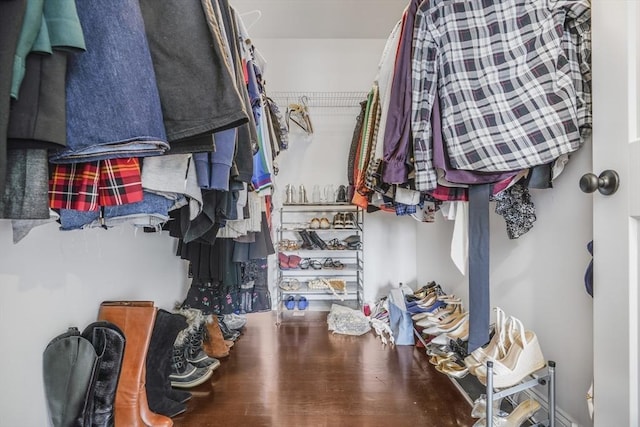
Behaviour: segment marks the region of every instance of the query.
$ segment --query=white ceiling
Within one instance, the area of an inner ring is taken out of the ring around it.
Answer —
[[[344,38],[386,39],[397,21],[401,19],[402,13],[409,0],[230,0],[231,5],[243,16],[243,20],[249,28],[249,33],[255,39],[266,38]],[[253,11],[260,11],[260,13],[249,13]],[[256,21],[258,15],[262,16]]]

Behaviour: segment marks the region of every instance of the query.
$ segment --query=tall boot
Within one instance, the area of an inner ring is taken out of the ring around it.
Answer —
[[[115,426],[140,427],[150,426],[157,427],[173,427],[173,422],[170,418],[154,413],[149,409],[145,390],[146,362],[147,353],[156,315],[156,309],[151,301],[108,301],[101,304],[97,319],[108,321],[118,326],[125,336],[126,342],[120,378],[116,392],[115,407]]]
[[[114,405],[117,387],[120,375],[125,343],[125,338],[123,333],[115,324],[104,321],[90,323],[81,334],[84,338],[91,342],[96,351],[98,359],[96,369],[96,375],[93,390],[92,399],[89,403],[88,412],[90,416],[86,427],[113,427],[115,422]]]
[[[321,249],[323,250],[327,249],[327,244],[319,236],[315,231],[309,231],[309,235],[313,243]]]
[[[45,394],[52,422],[54,427],[83,427],[88,424],[87,403],[91,400],[90,395],[94,381],[97,356],[92,344],[82,336],[77,328],[73,327],[66,332],[54,338],[47,346],[43,353],[43,375]]]
[[[210,356],[216,358],[222,358],[230,355],[229,348],[226,344],[221,330],[217,316],[213,315],[208,315],[204,324],[205,332],[203,346],[204,351]]]
[[[186,411],[186,406],[171,399],[171,384],[169,377],[171,370],[171,360],[174,342],[179,332],[187,327],[187,322],[183,316],[159,309],[157,313],[154,327],[147,355],[146,365],[146,390],[149,406],[152,411],[169,417],[173,417]]]
[[[308,231],[303,229],[304,230],[299,230],[298,233],[302,239],[303,241],[302,245],[301,246],[302,249],[313,249],[315,245],[310,236]]]

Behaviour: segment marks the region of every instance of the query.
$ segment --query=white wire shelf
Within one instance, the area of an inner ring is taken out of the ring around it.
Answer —
[[[360,107],[361,102],[367,100],[368,92],[364,91],[350,91],[342,92],[338,91],[332,92],[312,91],[308,92],[302,91],[276,91],[272,92],[267,92],[267,96],[274,100],[280,106],[285,107],[292,103],[301,103],[305,101],[308,107],[312,108],[316,107],[343,108],[351,108]]]

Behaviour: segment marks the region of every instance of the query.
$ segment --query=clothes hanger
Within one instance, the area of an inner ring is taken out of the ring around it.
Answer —
[[[246,30],[248,31],[260,20],[262,16],[262,12],[261,11],[256,9],[256,10],[249,11],[244,13],[240,15],[241,17],[245,23]],[[252,17],[254,16],[256,17],[247,24],[245,19],[244,18],[248,17]]]

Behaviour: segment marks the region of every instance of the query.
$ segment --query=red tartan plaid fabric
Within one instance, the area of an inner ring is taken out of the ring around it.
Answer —
[[[88,162],[65,164],[55,164],[49,184],[49,195],[50,207],[54,209],[70,209],[84,211],[96,211],[102,206],[109,206],[120,205],[138,202],[143,200],[140,165],[138,158],[119,158]]]

